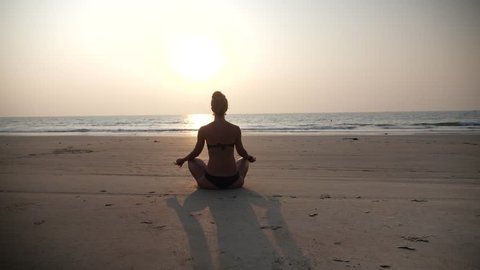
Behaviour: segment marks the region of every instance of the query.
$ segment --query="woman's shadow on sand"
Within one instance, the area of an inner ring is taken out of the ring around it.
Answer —
[[[193,268],[195,269],[310,269],[309,260],[304,257],[292,238],[280,210],[280,202],[275,197],[264,197],[249,189],[244,189],[220,191],[203,190],[199,189],[188,196],[182,206],[176,197],[166,199],[167,205],[176,211],[188,238]]]

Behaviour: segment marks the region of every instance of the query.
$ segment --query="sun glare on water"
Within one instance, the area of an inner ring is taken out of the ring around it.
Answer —
[[[177,72],[185,79],[191,81],[206,81],[211,79],[219,73],[223,67],[224,63],[224,57],[221,49],[215,41],[206,36],[198,35],[189,35],[178,39],[173,45],[171,50],[172,64],[176,72]]]
[[[186,120],[188,124],[191,129],[199,129],[200,127],[205,125],[209,123],[213,120],[213,116],[209,114],[192,114],[188,115]]]

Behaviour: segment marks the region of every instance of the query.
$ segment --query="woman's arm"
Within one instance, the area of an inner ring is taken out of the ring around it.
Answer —
[[[243,145],[241,137],[241,131],[239,127],[237,127],[237,134],[235,142],[235,146],[238,154],[250,162],[255,162],[256,160],[256,158],[248,154]]]
[[[203,127],[201,127],[198,132],[197,137],[197,141],[193,151],[183,158],[180,158],[176,160],[175,164],[181,167],[185,161],[192,160],[198,156],[202,151],[204,147],[205,142],[205,138],[204,134]]]

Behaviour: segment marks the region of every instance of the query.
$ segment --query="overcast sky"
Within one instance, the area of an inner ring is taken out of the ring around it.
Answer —
[[[0,8],[0,116],[121,115],[209,113],[210,94],[215,90],[223,90],[230,102],[230,113],[348,112],[369,111],[460,110],[480,109],[480,7],[479,1],[406,0],[349,0],[294,0],[150,1],[1,0]]]

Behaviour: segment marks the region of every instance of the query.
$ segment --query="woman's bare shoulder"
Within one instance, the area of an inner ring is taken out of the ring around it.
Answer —
[[[240,127],[232,123],[228,122],[227,123],[229,124],[230,128],[236,131],[240,131]]]
[[[211,126],[210,128],[208,124],[203,126],[202,126],[198,129],[199,135],[200,133],[204,135],[209,132],[209,131],[211,128]]]
[[[214,122],[211,122],[207,124],[201,127],[201,128],[205,130],[209,130],[213,128],[214,128]]]

